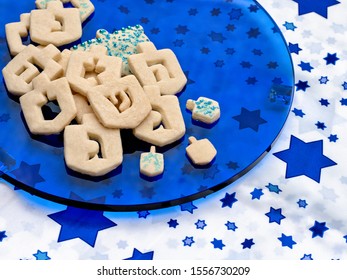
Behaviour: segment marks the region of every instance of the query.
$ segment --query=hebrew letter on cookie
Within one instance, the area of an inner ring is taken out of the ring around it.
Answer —
[[[139,53],[132,55],[128,58],[129,66],[131,71],[139,80],[142,86],[159,85],[161,94],[165,95],[169,95],[178,93],[182,90],[186,83],[187,79],[174,53],[169,49],[157,50],[152,42],[146,42],[138,44],[137,48]]]
[[[89,102],[98,118],[105,127],[114,128],[119,128],[132,129],[136,127],[145,119],[152,109],[148,98],[138,81],[133,75],[128,75],[112,83],[95,87],[90,90],[87,95]]]
[[[34,90],[20,97],[20,102],[25,120],[31,133],[35,134],[46,135],[55,134],[59,133],[75,118],[77,111],[69,85],[65,77],[51,82],[48,78],[42,75],[34,79],[33,83],[34,85]],[[42,107],[51,101],[56,101],[60,109],[60,113],[51,120],[46,120],[42,111]]]
[[[32,45],[29,45],[9,62],[2,70],[3,75],[8,91],[14,95],[20,96],[32,90],[33,90],[32,80],[41,74],[45,74],[51,80],[59,78],[63,73],[62,67],[56,62],[60,57],[60,51],[52,45],[49,45],[42,49],[40,49]],[[42,72],[39,72],[41,68]]]
[[[66,165],[74,171],[92,176],[101,176],[106,174],[116,168],[122,163],[123,157],[123,153],[120,133],[120,129],[108,129],[101,125],[94,114],[85,114],[81,125],[70,125],[65,128],[64,135],[64,152]]]
[[[47,9],[35,10],[31,11],[30,24],[30,32],[31,40],[41,45],[53,44],[56,46],[60,46],[71,43],[82,37],[82,28],[79,10],[75,8],[64,8],[62,3],[58,1],[47,2]]]
[[[148,117],[137,127],[133,131],[134,135],[139,139],[160,147],[170,144],[178,140],[184,136],[186,130],[178,99],[176,96],[160,96],[160,89],[156,86],[145,87],[145,91],[149,98],[152,106],[152,110]]]
[[[76,92],[86,96],[90,88],[95,86],[109,83],[117,80],[121,77],[122,61],[120,58],[106,55],[107,49],[102,46],[94,46],[89,52],[81,51],[75,51],[71,53],[66,73],[66,76],[70,84],[72,89]]]
[[[23,50],[26,46],[23,44],[22,39],[28,36],[29,27],[30,19],[30,14],[26,13],[27,14],[22,14],[20,17],[20,22],[9,23],[5,25],[6,36],[7,42],[11,55],[15,56],[16,55]]]

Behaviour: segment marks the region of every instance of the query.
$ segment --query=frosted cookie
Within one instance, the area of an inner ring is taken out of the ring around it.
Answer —
[[[12,56],[16,55],[23,50],[26,46],[23,44],[22,39],[28,36],[29,27],[30,23],[30,13],[25,13],[20,15],[20,22],[9,23],[5,25],[6,38],[7,40],[8,47]]]
[[[192,111],[192,118],[195,120],[200,121],[207,124],[211,124],[217,121],[220,117],[220,109],[219,104],[218,102],[208,98],[204,97],[199,97],[196,101],[189,99],[186,103],[186,108],[191,111]]]
[[[137,138],[157,146],[162,147],[172,143],[180,139],[184,136],[186,130],[184,120],[181,111],[178,98],[170,95],[162,96],[160,94],[160,90],[158,86],[146,86],[144,89],[150,101],[152,108],[152,110],[146,119],[132,131]]]
[[[31,133],[36,134],[43,135],[58,134],[75,118],[77,111],[69,85],[66,78],[61,78],[51,82],[46,76],[42,75],[33,80],[34,90],[20,97],[20,102],[23,114],[29,129]],[[54,119],[50,120],[45,119],[42,111],[42,107],[51,101],[57,101],[60,111],[58,115]]]
[[[140,173],[148,177],[154,177],[162,174],[164,170],[164,158],[163,154],[159,153],[156,153],[156,149],[155,146],[151,146],[150,151],[151,152],[146,153],[142,153],[140,159]]]
[[[99,29],[96,34],[96,38],[94,38],[72,47],[71,50],[77,50],[88,51],[92,46],[99,45],[103,46],[107,48],[107,54],[110,56],[115,56],[121,58],[123,63],[122,68],[122,76],[131,74],[128,64],[128,56],[138,53],[137,49],[137,45],[140,43],[149,41],[148,37],[145,35],[143,27],[139,25],[135,25],[137,26],[131,27],[123,28],[112,33],[107,31],[104,29]]]
[[[73,42],[81,38],[82,34],[82,26],[78,8],[64,8],[62,3],[59,1],[52,1],[47,3],[47,9],[33,10],[30,17],[30,37],[33,42],[42,45],[52,44],[56,46],[62,46]]]
[[[191,161],[196,165],[207,165],[212,162],[215,157],[217,153],[217,152],[215,148],[211,142],[207,139],[198,140],[194,137],[189,137],[189,145],[186,149],[186,152]]]
[[[132,129],[138,126],[147,116],[151,112],[152,108],[149,100],[143,89],[134,75],[129,75],[109,83],[91,88],[87,93],[88,100],[99,120],[105,127],[112,128]]]
[[[88,0],[60,0],[61,2],[66,3],[71,3],[75,8],[79,9],[81,20],[83,22],[94,12],[95,8],[92,2]],[[47,7],[47,3],[49,2],[56,1],[60,1],[58,0],[36,0],[35,3],[37,8],[40,9],[46,9]]]
[[[118,167],[123,162],[123,151],[119,129],[108,129],[101,125],[94,114],[87,114],[83,116],[82,124],[78,125],[70,125],[65,128],[64,135],[64,153],[66,165],[74,171],[92,176],[100,176],[104,175]]]
[[[66,73],[66,76],[70,84],[72,89],[76,92],[86,96],[91,87],[94,87],[98,85],[104,85],[117,80],[121,77],[121,72],[122,62],[120,58],[109,56],[108,57],[106,48],[102,46],[94,46],[88,51],[75,51],[71,53]]]
[[[61,77],[63,73],[63,69],[57,62],[61,57],[60,51],[52,45],[49,45],[42,49],[40,49],[32,45],[28,45],[5,66],[2,71],[6,86],[9,92],[14,95],[19,96],[23,95],[32,90],[33,90],[32,80],[41,74],[45,74],[51,80],[53,80]]]
[[[155,46],[152,42],[138,43],[137,49],[139,53],[129,56],[128,61],[131,72],[138,78],[142,86],[159,85],[161,94],[166,95],[172,95],[180,92],[186,84],[187,79],[179,63],[175,54],[169,49],[157,50]]]

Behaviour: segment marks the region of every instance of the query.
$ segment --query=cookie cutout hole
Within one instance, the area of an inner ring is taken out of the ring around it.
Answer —
[[[14,73],[18,76],[21,76],[28,68],[26,66],[22,66]]]
[[[64,21],[61,17],[57,16],[55,16],[54,27],[52,27],[51,32],[60,32],[65,31],[64,25]]]
[[[57,103],[54,101],[50,101],[44,105],[41,109],[45,120],[51,120],[55,119],[57,115],[61,112],[61,110]]]
[[[96,142],[98,146],[98,151],[96,154],[95,152],[89,153],[89,160],[93,159],[96,156],[101,159],[105,157],[103,157],[102,147],[100,143],[96,137],[94,135],[90,134],[88,136],[90,140]]]
[[[74,7],[70,1],[67,2],[63,3],[63,7],[66,8],[75,8],[75,5]]]

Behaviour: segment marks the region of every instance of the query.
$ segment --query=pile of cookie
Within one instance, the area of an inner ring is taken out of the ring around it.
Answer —
[[[187,81],[175,54],[169,49],[158,50],[145,34],[141,26],[128,27],[112,33],[102,29],[97,31],[95,38],[61,51],[57,48],[78,41],[82,35],[82,24],[94,10],[93,4],[88,0],[36,0],[37,9],[20,16],[20,22],[6,24],[6,33],[9,50],[13,58],[2,71],[6,87],[11,94],[18,97],[27,126],[31,133],[38,135],[64,134],[64,156],[67,167],[77,172],[92,176],[104,175],[122,165],[123,153],[120,129],[131,129],[136,137],[153,145],[149,153],[142,153],[140,161],[140,172],[147,176],[156,176],[163,172],[164,164],[163,155],[155,153],[155,146],[162,147],[175,142],[185,135],[186,129],[179,102],[176,94],[182,91]],[[206,99],[187,102],[187,108],[193,111],[193,118],[198,119],[202,116],[201,121],[214,122],[219,118],[219,105],[215,101]],[[186,152],[195,164],[206,164],[215,157],[216,151],[211,143],[207,144],[210,152],[203,162],[197,160],[200,156],[196,149],[198,141],[202,141],[199,145],[204,149],[206,141],[190,138],[191,146]],[[42,108],[52,101],[59,106],[60,112],[52,119],[45,119]],[[22,39],[30,34],[32,44],[24,45]],[[64,7],[64,2],[71,2],[74,8]]]

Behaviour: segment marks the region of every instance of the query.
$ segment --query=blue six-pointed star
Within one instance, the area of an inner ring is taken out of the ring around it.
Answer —
[[[270,211],[269,212],[265,214],[268,218],[269,216],[269,223],[273,223],[274,222],[278,224],[281,224],[281,220],[285,218],[284,214],[283,216],[282,214],[282,210],[281,208],[277,209],[275,209],[272,207],[270,207]]]
[[[332,160],[323,154],[323,142],[322,140],[310,142],[307,143],[292,135],[291,137],[289,149],[280,152],[274,153],[275,156],[283,161],[287,163],[286,172],[286,178],[290,178],[298,176],[304,175],[310,178],[319,183],[321,175],[321,169],[324,168],[336,165],[336,163]]]
[[[323,238],[325,230],[326,231],[330,229],[326,226],[326,222],[321,222],[315,221],[314,227],[313,225],[309,230],[312,232],[312,238],[314,238],[318,236]]]
[[[299,15],[302,15],[313,12],[323,17],[328,18],[328,8],[341,2],[334,0],[316,0],[318,1],[310,0],[292,0],[297,3],[298,3],[299,7]]]
[[[236,192],[232,193],[233,194],[226,193],[224,198],[219,200],[222,202],[222,208],[227,207],[232,208],[233,204],[238,201],[235,196],[236,196]]]
[[[103,211],[99,211],[80,208],[69,206],[68,205],[67,209],[59,212],[47,215],[56,222],[61,225],[61,228],[58,239],[58,242],[60,242],[76,238],[79,238],[84,241],[91,246],[94,247],[99,230],[100,231],[112,227],[116,226],[117,224],[107,218],[103,215]],[[76,197],[76,195],[72,193],[71,197]],[[79,197],[79,200],[82,201],[83,199]]]
[[[131,257],[124,259],[127,260],[153,260],[154,251],[152,251],[144,253],[140,252],[138,249],[134,248],[133,253]]]
[[[261,125],[267,123],[266,119],[265,121],[260,115],[262,111],[258,110],[251,111],[247,109],[242,107],[240,115],[235,116],[232,118],[239,122],[239,129],[242,129],[249,128],[257,132],[258,132],[260,124]]]

